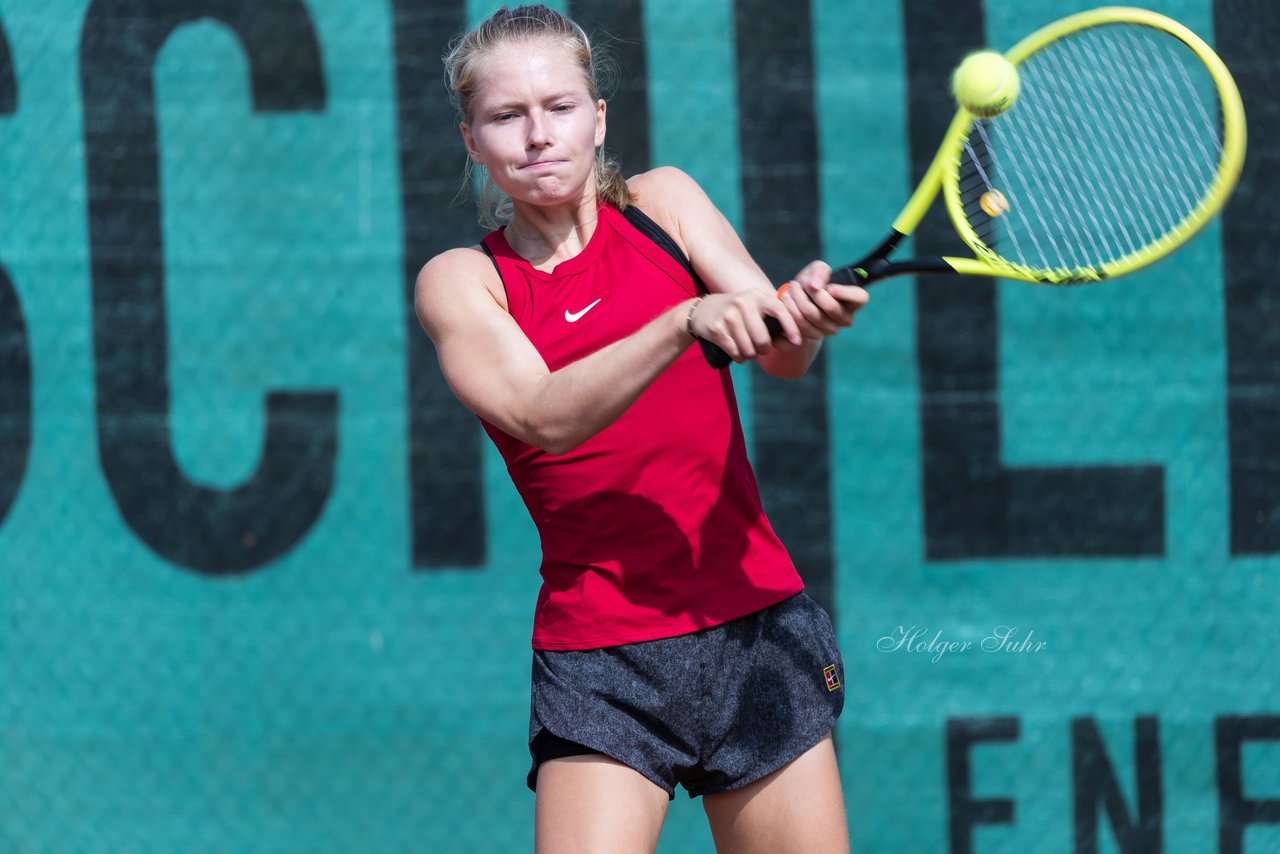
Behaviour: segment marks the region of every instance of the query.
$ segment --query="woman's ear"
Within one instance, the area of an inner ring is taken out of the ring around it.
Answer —
[[[483,159],[476,145],[474,136],[468,123],[462,122],[459,127],[467,152],[472,161],[478,164],[483,164]]]
[[[596,120],[595,147],[600,148],[604,143],[606,135],[606,103],[604,99],[599,99],[596,106]]]

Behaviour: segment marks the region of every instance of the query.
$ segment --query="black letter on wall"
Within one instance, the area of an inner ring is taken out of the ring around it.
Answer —
[[[1072,721],[1072,763],[1074,802],[1075,853],[1080,854],[1096,854],[1100,850],[1099,837],[1098,806],[1104,807],[1120,852],[1127,854],[1157,854],[1163,850],[1161,760],[1157,718],[1149,716],[1136,718],[1134,725],[1134,758],[1138,811],[1136,824],[1128,811],[1112,764],[1109,759],[1096,720],[1078,717]]]
[[[29,341],[20,303],[7,271],[0,267],[0,524],[6,518],[17,496],[24,476],[31,443],[31,366]],[[17,87],[9,45],[4,30],[0,27],[0,115],[12,115],[17,109]]]
[[[475,221],[474,207],[465,201],[455,206],[466,156],[442,79],[440,56],[444,46],[466,26],[466,3],[431,0],[394,0],[393,7],[403,234],[402,238],[408,360],[409,468],[413,567],[475,567],[485,562],[486,536],[480,429],[475,418],[458,403],[441,375],[434,348],[416,320],[413,293],[417,273],[428,259],[447,249],[475,244],[484,234]]]
[[[15,69],[13,65],[12,56],[5,29],[0,25],[0,115],[11,115],[16,112],[18,100]]]
[[[995,557],[1076,555],[1160,555],[1164,549],[1163,469],[1155,466],[1007,467],[1002,463],[997,369],[998,333],[995,287],[990,279],[921,281],[917,282],[917,349],[921,383],[921,420],[927,557],[937,560]],[[908,75],[912,185],[923,176],[956,109],[948,88],[951,71],[966,52],[986,44],[982,0],[922,0],[903,4]],[[934,209],[917,230],[917,254],[967,254],[942,211]]]
[[[28,336],[16,290],[6,271],[0,267],[0,524],[6,518],[16,498],[23,480],[31,444],[31,362]]]
[[[444,85],[439,57],[443,46],[467,27],[466,4],[413,0],[393,2],[403,229],[405,300],[408,349],[412,563],[415,568],[475,568],[485,563],[487,539],[482,470],[482,435],[475,418],[457,402],[441,375],[433,346],[420,328],[414,309],[413,291],[417,273],[426,260],[447,249],[476,243],[483,234],[469,198],[456,205],[466,156]],[[606,148],[620,159],[625,175],[647,169],[649,156],[646,64],[642,44],[643,18],[638,1],[575,0],[571,12],[588,33],[617,37],[613,52],[625,75],[610,103],[611,126]]]
[[[970,761],[970,751],[974,745],[986,742],[1009,742],[1018,740],[1020,729],[1019,719],[1011,716],[983,718],[949,718],[946,727],[946,761],[949,825],[949,851],[953,854],[973,854],[972,830],[977,824],[1012,824],[1014,815],[1014,805],[1011,798],[978,799],[972,798],[972,777]]]
[[[1273,195],[1280,184],[1280,152],[1271,142],[1250,147],[1238,189],[1223,215],[1223,252],[1227,350],[1227,406],[1230,459],[1230,538],[1232,554],[1280,554],[1280,443],[1277,432],[1280,421],[1280,304],[1275,296],[1275,251],[1280,242],[1280,225],[1273,211]],[[1218,50],[1236,78],[1245,105],[1250,139],[1270,141],[1280,138],[1280,104],[1275,97],[1275,82],[1280,76],[1280,56],[1273,48],[1280,36],[1280,19],[1272,0],[1219,0],[1214,5],[1214,27]]]
[[[591,36],[595,49],[604,49],[618,69],[615,89],[600,94],[608,99],[608,132],[605,149],[619,161],[625,177],[650,169],[648,80],[642,0],[570,0],[569,14]]]
[[[814,107],[813,36],[809,3],[788,4],[764,0],[735,0],[736,47],[745,243],[765,271],[781,282],[820,254],[818,152]],[[758,371],[752,374],[755,464],[769,516],[800,571],[811,594],[834,614],[833,538],[828,463],[830,457],[825,358],[822,353],[801,380],[779,381]]]
[[[1223,716],[1215,719],[1215,740],[1220,823],[1219,832],[1219,854],[1243,854],[1245,829],[1251,824],[1280,824],[1280,798],[1252,799],[1245,797],[1242,763],[1243,744],[1250,741],[1280,741],[1280,715],[1257,715],[1253,716]]]
[[[94,0],[87,13],[80,47],[92,267],[99,450],[103,469],[125,521],[146,543],[170,561],[209,574],[239,573],[258,567],[288,551],[313,525],[331,492],[337,444],[336,394],[271,391],[266,396],[266,433],[258,468],[247,482],[230,491],[203,487],[187,479],[173,456],[170,422],[159,163],[153,81],[155,57],[176,28],[209,17],[230,27],[241,39],[249,61],[254,109],[261,113],[323,109],[326,95],[319,47],[309,14],[298,0],[173,0]]]

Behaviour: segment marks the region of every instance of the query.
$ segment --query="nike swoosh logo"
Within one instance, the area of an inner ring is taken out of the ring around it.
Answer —
[[[566,309],[564,316],[566,321],[572,323],[579,320],[600,302],[602,298],[598,298],[598,299],[579,311],[580,312],[572,313]]]

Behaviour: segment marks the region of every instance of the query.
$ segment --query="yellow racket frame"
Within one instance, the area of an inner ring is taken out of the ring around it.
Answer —
[[[959,234],[975,253],[975,258],[943,257],[943,261],[961,275],[990,276],[1044,284],[1074,284],[1121,276],[1156,262],[1186,242],[1220,211],[1234,188],[1242,170],[1246,147],[1246,123],[1242,101],[1235,83],[1222,60],[1199,36],[1173,19],[1145,9],[1129,7],[1102,7],[1058,20],[1024,38],[1004,55],[1016,65],[1057,38],[1099,25],[1115,23],[1142,24],[1168,33],[1186,44],[1205,64],[1218,90],[1224,127],[1223,154],[1218,174],[1200,203],[1177,225],[1153,243],[1113,261],[1091,268],[1045,270],[1016,264],[1003,258],[979,238],[963,213],[958,184],[958,171],[962,149],[976,118],[962,108],[958,110],[935,157],[922,180],[893,224],[894,231],[909,235],[921,221],[941,188],[949,214]]]

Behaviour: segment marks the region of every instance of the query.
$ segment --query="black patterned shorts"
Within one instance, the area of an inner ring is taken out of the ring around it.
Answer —
[[[574,754],[602,753],[629,766],[674,796],[675,784],[682,784],[692,797],[729,791],[758,780],[800,756],[829,733],[844,704],[843,668],[830,618],[824,609],[803,592],[768,608],[715,627],[671,638],[585,651],[538,651],[534,652],[529,745],[533,763],[527,780],[534,790],[540,762]]]

